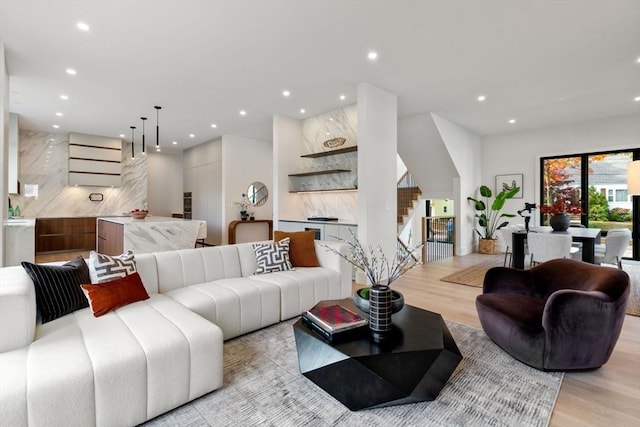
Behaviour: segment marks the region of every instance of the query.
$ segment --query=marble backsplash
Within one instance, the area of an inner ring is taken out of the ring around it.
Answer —
[[[312,216],[327,216],[338,217],[341,221],[357,223],[357,217],[357,155],[357,151],[348,153],[311,158],[300,157],[293,173],[312,173],[330,170],[343,169],[350,172],[331,173],[289,178],[289,187],[291,191],[303,191],[297,194],[297,199],[301,204],[304,217],[295,219],[305,219]],[[303,123],[302,130],[302,143],[301,154],[307,154],[328,151],[338,148],[357,146],[357,105],[353,104],[348,106],[306,119]],[[324,141],[339,137],[345,138],[345,143],[339,147],[329,148],[323,145]],[[354,191],[327,191],[336,189],[354,189]]]
[[[20,134],[20,171],[21,195],[10,195],[12,206],[19,205],[23,217],[29,218],[44,217],[107,216],[117,216],[136,208],[144,208],[146,204],[147,181],[146,158],[140,151],[142,147],[136,146],[135,158],[131,158],[130,145],[123,143],[122,158],[122,184],[119,188],[79,186],[68,186],[69,159],[68,161],[68,134],[56,134],[22,130]],[[89,201],[89,193],[103,193],[103,201]],[[37,197],[34,192],[37,185]]]
[[[321,191],[341,189],[357,189],[357,152],[348,153],[309,158],[305,157],[299,157],[295,170],[291,173],[298,174],[302,173],[310,175],[289,177],[289,191]],[[357,146],[357,107],[355,104],[306,119],[303,123],[302,130],[302,146],[300,150],[300,154],[307,154],[332,151],[341,148]],[[334,138],[344,138],[345,142],[341,145],[336,147],[324,147],[324,142]],[[343,170],[346,172],[330,173],[320,173],[332,170]]]
[[[357,191],[342,191],[340,192],[328,192],[300,193],[298,196],[302,206],[303,218],[284,218],[282,219],[303,220],[313,216],[325,216],[336,217],[342,222],[357,224]]]

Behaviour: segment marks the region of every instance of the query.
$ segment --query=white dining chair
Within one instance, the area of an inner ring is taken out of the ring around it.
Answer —
[[[530,232],[527,236],[528,246],[530,257],[530,267],[534,266],[552,259],[565,258],[571,258],[572,254],[576,253],[580,250],[572,246],[572,237],[567,234],[541,233]]]
[[[612,229],[608,231],[605,241],[605,244],[596,244],[594,250],[594,263],[599,264],[615,264],[620,269],[622,269],[622,265],[621,261],[631,239],[631,231],[625,228],[621,228],[619,229]]]

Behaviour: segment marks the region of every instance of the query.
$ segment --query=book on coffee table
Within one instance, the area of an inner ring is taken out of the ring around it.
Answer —
[[[315,307],[302,314],[303,319],[318,327],[328,334],[332,335],[341,332],[357,328],[368,324],[367,319],[352,311],[340,305],[336,304],[335,305]]]

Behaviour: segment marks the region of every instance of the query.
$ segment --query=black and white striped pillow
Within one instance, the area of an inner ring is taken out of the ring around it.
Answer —
[[[288,237],[275,243],[257,243],[252,245],[256,256],[257,268],[255,274],[261,274],[282,271],[294,270],[289,258],[289,248],[290,240]]]
[[[129,250],[118,256],[111,256],[98,253],[94,251],[90,251],[91,283],[101,283],[124,277],[137,271],[133,252]]]
[[[81,285],[90,283],[89,270],[83,258],[79,256],[61,266],[32,264],[28,262],[21,263],[26,272],[34,283],[36,298],[36,304],[43,324],[72,312],[90,306],[82,290]]]

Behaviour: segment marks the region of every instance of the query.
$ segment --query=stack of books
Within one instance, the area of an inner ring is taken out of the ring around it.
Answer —
[[[358,329],[368,324],[367,319],[352,311],[340,305],[336,304],[328,306],[315,307],[302,314],[302,322],[316,332],[329,341],[333,341],[338,338],[344,338],[362,330]]]

